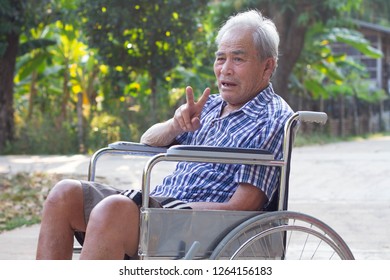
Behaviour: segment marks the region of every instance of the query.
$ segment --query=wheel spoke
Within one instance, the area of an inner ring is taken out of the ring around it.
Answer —
[[[332,259],[337,257],[339,259],[353,259],[353,256],[345,242],[328,226],[310,216],[299,213],[285,211],[281,211],[257,216],[245,222],[236,229],[229,233],[215,250],[210,258],[253,259]]]

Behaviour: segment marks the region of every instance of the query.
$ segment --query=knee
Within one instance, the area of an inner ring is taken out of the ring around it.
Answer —
[[[90,215],[90,222],[94,223],[95,222],[100,225],[115,224],[115,222],[122,223],[127,220],[136,221],[139,219],[139,209],[137,205],[133,201],[126,197],[121,195],[113,195],[104,199],[97,205],[93,209]]]
[[[80,181],[68,179],[65,179],[58,182],[51,190],[45,202],[45,206],[60,206],[66,204],[73,203],[78,200],[82,198],[82,189]]]

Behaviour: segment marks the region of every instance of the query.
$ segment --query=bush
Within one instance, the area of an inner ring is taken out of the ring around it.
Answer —
[[[35,116],[27,122],[18,124],[16,131],[15,139],[12,144],[8,145],[6,153],[9,154],[73,154],[78,152],[77,133],[76,129],[68,122],[64,122],[58,126],[52,116]]]
[[[110,143],[121,140],[130,140],[131,130],[120,118],[106,113],[101,113],[101,114],[94,116],[90,124],[90,130],[88,131],[88,135],[86,145],[91,153],[96,150],[106,146]]]
[[[75,154],[80,153],[80,144],[87,148],[87,151],[92,152],[105,146],[109,143],[120,140],[131,140],[130,133],[138,128],[135,126],[127,126],[122,119],[116,116],[104,113],[94,115],[90,124],[84,125],[84,136],[83,143],[79,143],[77,127],[76,125],[77,121],[66,121],[60,124],[56,123],[51,116],[35,116],[27,122],[16,122],[16,128],[15,139],[12,143],[8,143],[5,154]]]

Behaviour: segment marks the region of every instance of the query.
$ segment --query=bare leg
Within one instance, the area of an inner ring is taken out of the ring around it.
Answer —
[[[130,256],[137,254],[139,234],[139,208],[133,201],[126,197],[121,195],[113,195],[106,198],[102,201],[93,209],[87,226],[86,237],[81,254],[80,259],[123,259],[125,253]]]
[[[83,201],[83,194],[81,184],[79,181],[73,180],[63,180],[56,184],[54,188],[51,191],[44,205],[41,225],[41,229],[39,235],[36,259],[72,259],[73,243],[74,240],[73,235],[75,230],[85,231],[86,227],[84,218]]]

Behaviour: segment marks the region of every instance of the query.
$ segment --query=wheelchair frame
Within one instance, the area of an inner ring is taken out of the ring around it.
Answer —
[[[294,113],[284,125],[283,158],[279,160],[273,158],[272,154],[262,150],[199,146],[173,146],[169,148],[152,147],[136,143],[126,142],[115,142],[106,147],[95,152],[90,161],[88,179],[94,181],[96,174],[96,165],[99,158],[106,153],[112,154],[153,155],[144,167],[142,182],[142,189],[143,197],[140,218],[140,229],[139,258],[144,259],[295,259],[309,259],[322,258],[331,259],[335,257],[342,259],[354,259],[353,255],[346,243],[332,228],[315,218],[301,213],[287,211],[288,203],[288,187],[292,147],[295,134],[300,122],[314,122],[322,124],[326,123],[327,115],[321,112],[302,111]],[[149,197],[152,171],[156,164],[165,161],[170,162],[189,161],[234,164],[278,166],[281,170],[279,189],[272,202],[269,211],[178,210],[149,208]],[[298,241],[291,242],[292,237],[297,238]]]

